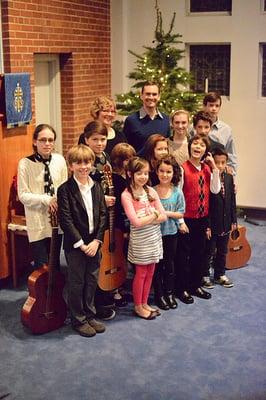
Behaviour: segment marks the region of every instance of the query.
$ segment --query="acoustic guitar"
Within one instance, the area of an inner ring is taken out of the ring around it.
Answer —
[[[29,295],[21,311],[21,322],[34,334],[41,334],[49,332],[59,328],[63,325],[67,314],[67,307],[62,295],[65,282],[64,276],[56,269],[58,245],[57,247],[58,235],[57,215],[53,212],[50,216],[52,228],[52,234],[50,248],[49,260],[48,265],[45,265],[32,273],[28,279],[28,285]]]
[[[242,267],[246,265],[251,256],[251,248],[249,243],[246,237],[246,228],[239,225],[236,230],[233,230],[230,234],[228,245],[228,251],[226,259],[226,269],[234,269]]]
[[[104,242],[102,248],[102,258],[99,273],[98,284],[101,289],[106,291],[110,291],[118,288],[125,282],[127,273],[125,257],[123,251],[123,243],[124,241],[123,232],[114,226],[115,218],[115,207],[113,206],[108,208],[109,218],[108,230],[105,231]],[[105,182],[108,188],[108,193],[110,196],[114,196],[114,190],[111,167],[106,163],[103,168]]]

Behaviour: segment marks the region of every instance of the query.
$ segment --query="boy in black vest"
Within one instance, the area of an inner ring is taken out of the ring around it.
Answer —
[[[236,229],[237,225],[235,191],[234,187],[233,176],[226,172],[226,168],[228,159],[228,154],[222,148],[215,148],[212,153],[216,165],[220,172],[221,186],[221,191],[217,194],[210,193],[209,226],[207,229],[207,236],[208,240],[207,245],[207,255],[205,275],[203,279],[203,287],[210,289],[214,287],[210,277],[210,267],[214,268],[214,282],[228,288],[233,287],[233,283],[225,274],[225,270],[227,249],[230,231]]]

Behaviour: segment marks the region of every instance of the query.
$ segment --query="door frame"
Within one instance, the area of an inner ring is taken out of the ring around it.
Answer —
[[[48,63],[49,85],[50,107],[50,112],[51,124],[54,128],[56,132],[57,136],[56,145],[56,150],[61,154],[63,150],[62,135],[62,126],[61,103],[61,88],[60,69],[59,54],[40,54],[34,53],[34,65],[37,63]],[[36,108],[36,101],[35,106]]]

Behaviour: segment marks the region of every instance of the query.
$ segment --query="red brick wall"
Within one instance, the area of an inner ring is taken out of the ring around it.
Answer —
[[[27,72],[31,73],[32,89],[33,117],[34,115],[34,76],[33,57],[34,53],[53,53],[60,54],[61,78],[62,126],[64,151],[77,140],[78,135],[90,118],[88,111],[91,101],[98,95],[110,95],[111,87],[110,48],[110,0],[99,0],[95,1],[87,0],[1,0],[2,20],[4,63],[5,72]]]

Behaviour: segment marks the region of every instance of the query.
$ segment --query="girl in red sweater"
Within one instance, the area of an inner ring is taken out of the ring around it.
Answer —
[[[219,193],[221,187],[219,175],[219,172],[210,153],[208,153],[209,143],[208,138],[196,135],[189,141],[188,148],[190,158],[182,165],[183,175],[181,184],[186,202],[186,210],[184,216],[185,223],[187,227],[188,233],[180,235],[180,248],[178,256],[177,271],[177,293],[180,300],[187,304],[194,302],[192,295],[205,299],[211,298],[211,294],[201,288],[201,283],[203,275],[204,259],[206,239],[206,230],[208,226],[209,200],[210,191],[213,193]]]

